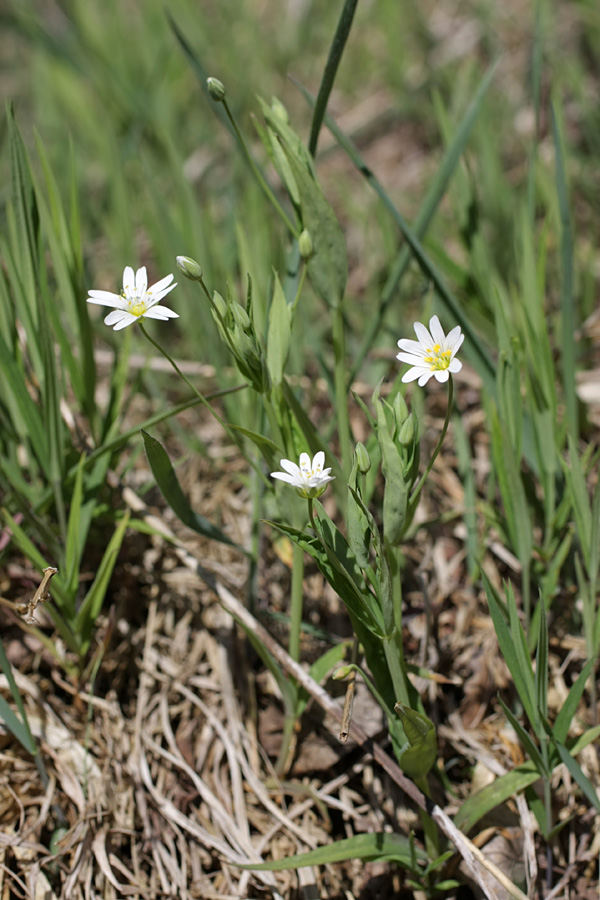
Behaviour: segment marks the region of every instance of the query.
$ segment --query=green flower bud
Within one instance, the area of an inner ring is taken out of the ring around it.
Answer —
[[[399,443],[403,446],[408,446],[413,442],[415,434],[415,422],[412,412],[406,419],[402,425],[399,432],[398,439]]]
[[[194,281],[202,281],[203,271],[200,265],[192,258],[185,256],[177,256],[176,259],[178,267],[187,279]]]
[[[249,333],[252,331],[252,324],[247,312],[239,303],[233,302],[231,305],[231,309],[234,321],[237,326],[241,328],[244,332]]]
[[[366,475],[369,471],[371,467],[371,461],[367,450],[362,442],[358,442],[355,449],[355,456],[358,468],[362,475]]]
[[[207,88],[212,99],[217,102],[221,102],[225,99],[226,91],[224,84],[219,80],[213,77],[207,77]]]
[[[218,312],[223,320],[227,320],[228,313],[228,309],[226,301],[222,297],[217,291],[214,291],[213,296],[213,302]]]
[[[281,121],[285,124],[289,124],[289,115],[286,108],[282,102],[277,98],[273,97],[271,101],[271,109],[274,115]]]
[[[348,665],[344,665],[337,669],[331,676],[333,680],[343,680],[349,676],[352,671],[352,666]]]
[[[313,254],[314,250],[312,240],[310,233],[306,228],[301,233],[298,239],[298,245],[300,254],[303,259],[309,259]]]
[[[395,419],[398,426],[402,425],[408,416],[409,412],[407,405],[402,394],[401,393],[397,393],[394,398],[393,403],[393,407]]]

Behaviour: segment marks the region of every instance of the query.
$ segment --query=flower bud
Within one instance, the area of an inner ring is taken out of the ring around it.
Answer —
[[[413,442],[415,434],[415,422],[412,412],[403,423],[399,431],[398,440],[402,446],[408,446]]]
[[[353,669],[351,665],[344,665],[337,669],[331,676],[333,680],[343,680],[349,676]]]
[[[298,245],[300,254],[303,259],[308,259],[314,254],[313,245],[310,233],[306,228],[301,233],[298,239]]]
[[[239,303],[235,302],[230,304],[235,324],[247,333],[251,333],[252,329],[252,324],[247,312]]]
[[[358,442],[355,449],[355,456],[358,468],[362,475],[366,475],[369,471],[371,467],[371,461],[367,450],[362,442]]]
[[[276,117],[285,124],[289,124],[289,115],[286,108],[282,102],[277,98],[273,97],[271,101],[271,110]]]
[[[221,102],[225,99],[226,91],[224,84],[219,80],[213,77],[207,77],[207,88],[212,99],[217,102]]]
[[[213,296],[213,302],[215,307],[223,320],[225,320],[227,317],[228,310],[226,301],[223,298],[217,291],[214,291]]]
[[[176,256],[177,265],[186,278],[193,281],[202,281],[203,271],[200,265],[192,258],[185,256]]]
[[[397,393],[394,398],[393,403],[393,407],[395,419],[399,428],[404,422],[408,415],[408,408],[405,399],[401,393]]]

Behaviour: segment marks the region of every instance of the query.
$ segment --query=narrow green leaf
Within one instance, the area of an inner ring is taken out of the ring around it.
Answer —
[[[498,699],[508,719],[510,724],[516,733],[523,746],[528,753],[538,769],[541,775],[550,775],[541,755],[540,751],[529,734],[514,715],[501,698]]]
[[[267,354],[267,363],[271,379],[276,385],[281,382],[290,347],[291,337],[291,311],[288,305],[277,273],[274,273],[274,289],[268,315]]]
[[[307,852],[282,859],[258,864],[250,864],[240,867],[254,870],[269,871],[279,871],[313,865],[324,865],[351,859],[386,861],[393,861],[411,870],[411,852],[408,838],[398,834],[380,833],[354,835],[350,838],[334,842]],[[427,855],[416,847],[414,851],[419,862],[426,863]],[[421,870],[418,866],[415,874],[420,874]]]
[[[543,596],[540,592],[539,603],[539,627],[536,660],[535,681],[535,690],[538,709],[543,717],[547,719],[548,713],[548,702],[547,698],[548,690],[548,635],[547,616]]]
[[[146,432],[142,430],[145,452],[155,480],[163,495],[179,519],[188,527],[207,538],[236,547],[241,550],[231,539],[204,517],[194,512],[189,505],[182,490],[172,465],[166,452],[160,443]]]
[[[565,746],[560,741],[554,741],[555,746],[563,762],[589,802],[600,813],[600,800],[594,786],[588,777],[584,774],[579,765]]]
[[[308,273],[314,288],[331,308],[337,306],[343,299],[348,274],[348,270],[345,240],[339,224],[331,206],[325,197],[320,186],[297,157],[289,146],[284,144],[284,149],[300,193],[302,224],[309,231],[313,246],[313,254],[308,261]]]
[[[116,527],[105,551],[93,582],[78,610],[75,619],[75,631],[80,639],[80,653],[82,657],[89,648],[94,625],[102,607],[108,587],[118,556],[129,521],[129,513],[127,512]]]
[[[14,736],[31,755],[35,755],[38,751],[28,724],[25,708],[8,659],[1,638],[0,640],[0,668],[7,679],[10,691],[21,716],[20,720],[11,709],[4,698],[0,697],[0,716]]]
[[[585,665],[570,690],[566,700],[562,705],[556,718],[553,727],[553,735],[556,741],[564,744],[567,738],[569,729],[577,710],[578,705],[584,691],[586,683],[594,669],[595,659],[590,659]]]
[[[531,666],[524,662],[518,647],[515,647],[515,643],[504,617],[492,586],[486,576],[482,574],[483,581],[490,611],[502,655],[515,682],[515,686],[529,720],[532,723],[536,721],[535,694],[534,678]]]
[[[556,175],[556,192],[558,203],[561,231],[560,242],[561,278],[560,290],[561,306],[561,319],[560,338],[562,354],[562,376],[569,435],[575,441],[579,434],[579,425],[578,402],[575,379],[576,325],[574,286],[574,251],[572,227],[569,206],[565,152],[565,130],[561,112],[556,103],[552,101],[552,126],[555,151]]]
[[[541,776],[533,761],[527,761],[504,775],[497,778],[490,784],[474,794],[463,803],[454,819],[456,825],[466,834],[490,811],[506,801],[512,796],[538,781]]]

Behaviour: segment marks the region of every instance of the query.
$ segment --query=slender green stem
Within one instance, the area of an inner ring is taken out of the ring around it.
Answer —
[[[344,4],[332,42],[315,104],[309,142],[309,151],[313,157],[315,156],[319,134],[323,121],[328,101],[335,79],[341,58],[351,29],[352,23],[358,0],[345,0]]]
[[[290,610],[289,654],[293,660],[299,661],[300,655],[300,641],[303,610],[303,587],[304,565],[304,550],[298,545],[294,543],[293,548],[292,574]]]
[[[443,444],[449,424],[453,403],[454,391],[452,374],[449,378],[448,400],[445,420],[438,442],[427,466],[424,472],[412,493],[409,502],[409,510],[414,510],[423,486],[434,464]]]
[[[342,303],[338,302],[332,311],[332,332],[334,355],[334,388],[338,434],[343,472],[346,478],[350,475],[351,463],[350,428],[348,414],[348,404],[346,384],[344,323],[343,318]]]
[[[170,354],[155,341],[146,330],[140,318],[139,326],[142,332],[147,339],[155,348],[158,352],[166,358],[174,369],[184,382],[205,406],[211,414],[222,427],[234,445],[240,447],[240,439],[207,400],[203,394],[195,387],[185,375]],[[256,463],[253,459],[247,457],[250,464],[262,477],[264,477]]]
[[[231,112],[226,99],[222,99],[222,104],[244,154],[261,188],[272,205],[277,212],[292,235],[297,236],[297,229],[291,220],[286,214],[264,176],[256,164],[252,156],[244,138]]]
[[[159,353],[165,357],[179,376],[190,389],[206,407],[228,434],[230,433],[230,429],[221,417],[208,402],[204,396],[192,383],[182,371],[176,362],[164,348],[156,342],[146,330],[140,318],[139,325],[141,330],[145,337]]]
[[[304,264],[300,278],[299,284],[297,290],[296,295],[291,307],[291,315],[293,316],[298,302],[300,298],[307,272],[307,266]]]
[[[385,557],[390,573],[392,600],[392,621],[388,624],[389,630],[388,635],[384,640],[384,647],[396,697],[400,701],[407,706],[412,707],[411,686],[408,678],[402,639],[402,583],[401,548],[385,545]]]

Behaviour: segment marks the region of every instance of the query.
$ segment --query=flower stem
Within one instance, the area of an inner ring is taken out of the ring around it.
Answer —
[[[166,350],[157,343],[146,330],[140,318],[139,324],[141,331],[147,339],[158,352],[166,358],[176,372],[190,389],[206,407],[211,414],[220,424],[234,445],[240,448],[240,439],[212,406],[204,396],[190,381],[185,375],[175,361]],[[256,463],[252,459],[247,457],[253,468],[259,473],[261,477],[264,477]]]
[[[345,357],[345,341],[342,305],[339,301],[332,310],[332,332],[334,356],[334,385],[335,401],[342,468],[345,477],[349,477],[351,466],[350,428],[348,414],[348,404],[346,384]]]
[[[428,464],[424,472],[412,493],[409,502],[409,515],[415,509],[420,493],[440,451],[448,429],[453,403],[454,390],[452,374],[449,379],[448,401],[446,415],[442,430],[437,444]]]
[[[281,206],[274,193],[260,170],[256,164],[249,150],[245,140],[231,112],[226,99],[222,99],[222,104],[246,159],[250,166],[261,188],[277,212],[292,235],[297,236],[297,230],[294,225]]]

